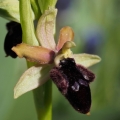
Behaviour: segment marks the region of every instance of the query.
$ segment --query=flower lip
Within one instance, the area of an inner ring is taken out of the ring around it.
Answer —
[[[86,114],[90,111],[91,101],[91,94],[90,90],[89,83],[93,81],[94,77],[94,74],[86,69],[87,68],[81,67],[82,66],[76,64],[73,58],[65,58],[61,60],[60,61],[59,66],[53,68],[50,72],[50,76],[53,81],[56,85],[60,91],[66,98],[73,107],[73,108],[79,112],[84,113],[82,114]],[[84,74],[88,77],[86,77],[85,79]],[[91,76],[89,77],[89,73]],[[86,78],[90,78],[88,79],[86,79]]]

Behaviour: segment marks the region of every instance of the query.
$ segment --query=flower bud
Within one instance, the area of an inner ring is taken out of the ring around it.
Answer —
[[[17,45],[18,44],[22,42],[22,32],[21,25],[19,23],[15,22],[12,21],[12,22],[7,23],[6,27],[7,27],[8,32],[5,38],[4,45],[4,49],[6,53],[6,56],[10,56],[14,58],[18,57],[17,56],[15,52],[11,50],[12,47]]]

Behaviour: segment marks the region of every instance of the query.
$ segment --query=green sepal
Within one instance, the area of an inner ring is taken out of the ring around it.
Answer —
[[[44,84],[49,78],[49,72],[52,66],[50,65],[45,65],[43,66],[33,66],[25,71],[21,77],[20,78],[14,89],[14,98],[17,98],[23,94],[36,88]]]
[[[78,64],[82,65],[87,68],[101,61],[101,58],[99,56],[90,54],[83,53],[81,54],[71,54],[71,56],[70,57],[75,59],[75,62]]]

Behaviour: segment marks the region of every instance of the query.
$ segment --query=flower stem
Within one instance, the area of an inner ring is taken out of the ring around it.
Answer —
[[[31,0],[20,0],[19,8],[20,10],[20,22],[22,27],[22,31],[23,33],[22,38],[23,42],[24,42],[31,45],[39,45],[39,44],[36,38],[35,33],[34,25],[33,20],[35,19],[34,15],[35,16],[33,12],[32,13],[31,4],[32,3],[32,7],[34,8],[34,12],[37,13],[41,11],[38,10],[40,9],[35,7],[39,6],[37,4],[33,4],[35,1],[33,3],[33,0],[29,1]],[[34,99],[35,103],[38,117],[38,120],[51,120],[52,118],[52,81],[48,80],[45,84],[40,87],[39,87],[34,90],[33,89]],[[28,67],[34,66],[33,65],[33,64],[29,62],[27,62]],[[40,14],[42,13],[39,13],[38,17]]]
[[[52,120],[52,81],[50,80],[48,80],[45,84],[39,87],[34,90],[33,89],[34,100],[36,108],[38,119],[39,120]],[[27,62],[27,64],[28,68],[34,65],[33,63],[29,62]]]
[[[34,98],[37,112],[38,116],[38,120],[51,120],[52,118],[52,81],[50,80],[48,81],[42,86],[38,88],[33,91],[34,95]]]
[[[20,0],[19,8],[20,10],[20,21],[22,28],[22,34],[23,32],[22,37],[23,42],[24,42],[31,45],[39,45],[35,35],[34,25],[33,21],[34,17],[34,14],[32,12],[30,0]]]
[[[36,19],[39,19],[41,15],[41,12],[39,7],[38,0],[30,0],[31,2],[31,3],[35,16]]]

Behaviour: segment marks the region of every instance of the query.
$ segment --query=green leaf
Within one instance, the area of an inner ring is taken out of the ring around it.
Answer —
[[[88,54],[82,53],[84,54],[74,54],[70,56],[73,57],[75,59],[76,63],[84,66],[85,67],[89,67],[101,61],[101,58],[100,57],[96,55]]]
[[[48,8],[50,9],[45,11],[45,12],[40,18],[38,22],[38,24],[36,30],[36,36],[39,41],[41,45],[42,46],[49,49],[54,50],[55,50],[56,44],[55,45],[54,35],[55,23],[56,19],[57,9],[52,8]]]
[[[44,11],[48,9],[50,7],[56,8],[55,7],[57,0],[38,0],[39,5],[42,13],[44,13]]]
[[[9,20],[13,21],[20,22],[19,8],[19,1],[17,0],[0,0],[0,16]]]
[[[14,89],[14,98],[17,98],[23,94],[36,88],[40,86],[46,82],[49,78],[49,72],[52,66],[50,65],[47,65],[43,66],[33,66],[24,72],[22,76],[20,78]]]

